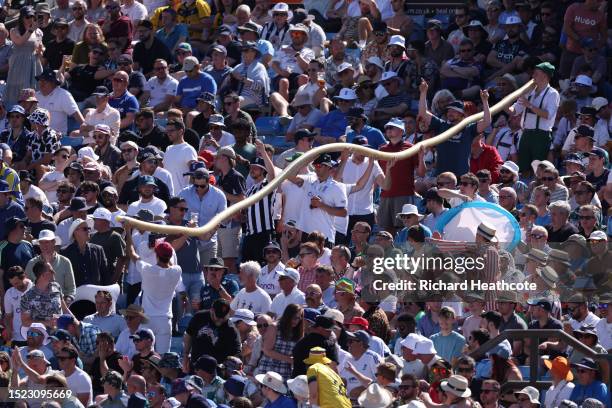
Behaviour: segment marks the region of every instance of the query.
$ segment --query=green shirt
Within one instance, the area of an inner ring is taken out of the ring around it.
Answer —
[[[57,253],[55,253],[51,264],[55,273],[55,280],[60,286],[64,296],[75,296],[75,282],[74,275],[71,263],[67,258]],[[30,260],[26,266],[25,271],[28,278],[35,282],[35,277],[33,271],[33,267],[38,261],[45,260],[39,255]]]

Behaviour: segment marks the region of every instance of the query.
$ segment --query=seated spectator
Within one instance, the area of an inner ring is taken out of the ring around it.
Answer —
[[[309,62],[315,58],[314,52],[305,46],[308,39],[308,29],[302,24],[289,28],[289,37],[291,41],[289,45],[285,45],[276,52],[271,63],[271,67],[277,75],[273,80],[272,84],[272,88],[278,91],[282,97],[289,101],[289,97],[298,87],[297,77],[307,71]]]
[[[152,61],[152,72],[155,75],[151,75],[144,87],[140,100],[142,106],[149,106],[156,112],[162,112],[170,108],[176,95],[178,85],[178,81],[169,75],[168,64],[166,60],[158,58]]]
[[[265,66],[258,61],[260,54],[259,50],[255,42],[248,42],[243,45],[242,52],[242,62],[235,67],[231,73],[231,77],[238,82],[236,92],[241,96],[241,104],[244,106],[265,104],[270,93],[270,81]]]
[[[212,77],[208,74],[200,71],[201,66],[198,60],[195,57],[191,56],[184,59],[183,66],[186,76],[180,80],[177,89],[177,91],[174,103],[179,106],[184,110],[196,108],[195,107],[197,103],[196,98],[203,92],[209,92],[216,95],[217,89],[217,85]]]
[[[459,45],[459,56],[445,62],[440,69],[441,81],[441,86],[451,91],[460,99],[476,99],[481,88],[480,85],[483,68],[483,62],[476,60],[475,55],[475,46],[472,40],[465,38]]]
[[[110,333],[113,338],[117,338],[124,329],[127,328],[126,323],[123,317],[115,313],[111,308],[114,306],[112,297],[110,293],[106,291],[98,291],[95,297],[96,313],[85,317],[83,321],[97,327],[103,332]]]
[[[137,23],[136,31],[139,41],[134,47],[133,56],[134,63],[133,67],[135,71],[140,71],[147,78],[151,76],[154,72],[154,62],[159,59],[169,61],[173,60],[171,52],[176,44],[173,44],[171,48],[157,37],[153,30],[153,25],[149,20],[141,19]],[[140,95],[134,94],[135,96],[140,97]]]
[[[104,78],[102,66],[107,50],[101,46],[94,46],[89,52],[88,59],[88,63],[83,65],[78,65],[65,73],[64,77],[69,81],[70,85],[68,89],[74,97],[77,102],[82,102],[92,95],[97,86],[102,86]]]

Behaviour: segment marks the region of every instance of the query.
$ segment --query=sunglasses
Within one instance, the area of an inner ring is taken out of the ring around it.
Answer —
[[[467,186],[471,186],[475,185],[471,182],[467,182],[463,181],[460,184],[460,185],[465,187]]]
[[[497,393],[498,391],[499,390],[489,389],[481,389],[481,393],[483,394],[488,393]]]
[[[288,14],[286,13],[279,12],[275,12],[274,14],[273,12],[273,17],[282,16],[288,16]]]
[[[407,384],[405,385],[401,385],[400,384],[399,389],[412,389],[417,387],[413,384]]]
[[[64,361],[72,359],[70,358],[72,357],[64,356],[58,356],[56,357],[58,361]]]
[[[546,236],[539,234],[530,234],[530,237],[536,239],[542,239]]]
[[[472,48],[468,49],[460,49],[460,53],[468,53],[472,51]]]
[[[205,184],[195,184],[194,182],[193,186],[197,189],[204,189],[208,186]]]
[[[261,324],[257,324],[257,326],[256,327],[260,329],[262,328],[266,328],[270,326],[269,325],[268,323],[265,323]]]
[[[123,153],[127,153],[137,150],[133,148],[129,148],[131,149],[122,149],[121,152]]]
[[[42,334],[36,331],[27,331],[27,336],[30,337],[34,338],[38,337],[43,336]]]
[[[554,181],[557,179],[554,177],[542,177],[541,180],[544,181]]]
[[[187,212],[188,210],[188,208],[186,207],[180,207],[174,206],[176,207],[172,207],[182,212]]]
[[[113,77],[112,82],[125,82],[125,80],[121,78],[114,78]],[[121,65],[120,63],[119,65]]]
[[[592,220],[596,218],[593,216],[579,216],[578,218],[581,220]]]

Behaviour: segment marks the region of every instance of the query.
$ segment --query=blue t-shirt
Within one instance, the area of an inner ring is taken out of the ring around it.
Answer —
[[[542,216],[537,216],[535,220],[534,224],[540,226],[544,226],[549,225],[552,221],[550,212],[548,212],[548,213]]]
[[[330,112],[326,115],[321,118],[318,123],[316,127],[321,129],[320,135],[328,137],[333,137],[337,139],[344,134],[345,131],[348,124],[345,113],[338,109],[337,109]]]
[[[372,148],[378,150],[380,146],[381,146],[387,143],[387,141],[380,130],[371,126],[365,125],[358,135],[356,131],[352,130],[347,134],[347,142],[352,143],[353,139],[358,136],[365,136]]]
[[[280,395],[274,402],[270,402],[268,401],[264,408],[297,408],[297,405],[295,400],[291,398],[284,395]]]
[[[158,29],[155,34],[156,38],[163,42],[168,48],[171,51],[176,44],[180,37],[184,36],[185,37],[189,37],[187,26],[184,24],[177,24],[174,28],[170,33],[166,33],[163,28]]]
[[[581,405],[585,400],[589,398],[593,398],[598,400],[605,404],[606,408],[611,408],[611,404],[609,396],[609,392],[606,385],[600,381],[596,380],[590,384],[585,386],[577,383],[571,394],[569,399],[579,405]]]
[[[135,113],[140,110],[139,103],[136,97],[127,90],[123,95],[117,98],[111,96],[109,100],[109,105],[114,108],[118,110],[122,119],[125,118],[127,113]]]
[[[200,72],[200,75],[196,78],[185,77],[179,81],[177,92],[177,96],[182,96],[181,105],[182,107],[195,108],[197,104],[196,99],[202,92],[209,92],[213,94],[217,94],[217,85],[213,78],[208,74]]]
[[[462,351],[466,343],[465,337],[453,330],[448,336],[443,336],[441,332],[434,334],[430,337],[434,344],[437,354],[445,360],[451,362],[453,358],[458,357],[462,355]]]
[[[445,172],[451,172],[458,176],[462,175],[469,172],[472,140],[477,136],[477,127],[476,123],[471,123],[462,132],[454,136],[448,140],[436,146],[437,155],[435,175]],[[439,134],[447,130],[453,126],[450,122],[442,120],[434,116],[431,120],[430,128],[435,134]]]

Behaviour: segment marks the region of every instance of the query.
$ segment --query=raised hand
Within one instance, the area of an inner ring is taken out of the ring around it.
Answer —
[[[480,91],[480,96],[482,101],[484,102],[489,100],[489,95],[488,90],[484,89]]]
[[[428,88],[429,86],[427,82],[426,82],[424,78],[421,78],[421,82],[419,85],[419,89],[420,93],[426,93],[428,92]]]

